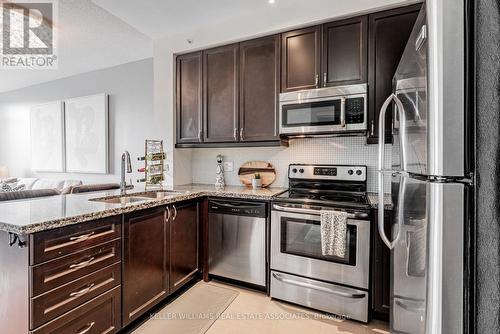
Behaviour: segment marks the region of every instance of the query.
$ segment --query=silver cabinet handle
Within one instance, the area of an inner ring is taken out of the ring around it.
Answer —
[[[83,268],[89,266],[95,258],[93,257],[89,258],[89,259],[76,264],[72,264],[68,267],[71,269],[79,268]]]
[[[244,140],[244,131],[243,127],[241,128],[240,129],[240,140]]]
[[[327,87],[327,72],[324,72],[323,75],[323,87]]]
[[[315,87],[318,88],[319,86],[319,76],[317,73],[315,76]]]
[[[285,283],[302,287],[320,291],[332,294],[342,297],[354,299],[361,299],[366,297],[366,293],[349,293],[314,285],[309,283],[303,282],[298,281],[282,277],[278,273],[273,273],[273,277],[279,281]]]
[[[235,126],[233,136],[234,136],[234,140],[237,141],[238,130]]]
[[[198,138],[201,143],[202,140],[202,130],[200,130],[198,134]]]
[[[170,218],[171,212],[170,214],[170,210],[167,206],[166,209],[164,213],[164,221],[167,222],[168,222],[168,221]]]
[[[70,297],[74,297],[78,296],[78,297],[86,294],[91,291],[91,290],[95,285],[95,283],[92,283],[87,287],[79,291],[74,292],[70,293]]]
[[[96,233],[94,232],[90,232],[90,233],[83,235],[72,237],[70,237],[70,241],[75,241],[80,242],[84,241],[88,239]]]
[[[374,121],[372,118],[371,123],[371,128],[370,132],[371,136],[374,136],[375,127],[374,125]]]
[[[345,97],[341,97],[341,113],[340,117],[341,127],[346,127],[346,122],[345,118],[346,114],[346,99]]]
[[[296,208],[292,208],[274,204],[273,209],[280,211],[292,213],[304,214],[317,215],[319,216],[321,211],[320,209],[316,209]],[[369,217],[367,213],[357,212],[353,213],[348,213],[347,215],[349,219],[365,219]]]
[[[174,214],[172,218],[173,222],[176,218],[177,216],[177,210],[175,206],[176,205],[173,206]]]
[[[83,328],[77,331],[75,334],[85,334],[87,333],[94,327],[95,323],[96,322],[92,322],[88,324]]]

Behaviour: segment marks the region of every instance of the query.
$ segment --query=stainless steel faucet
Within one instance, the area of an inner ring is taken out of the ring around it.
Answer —
[[[126,190],[134,187],[131,185],[127,186],[125,179],[125,178],[126,173],[132,173],[132,169],[130,155],[128,151],[126,151],[122,154],[121,159],[121,174],[120,191],[122,195],[126,194]]]

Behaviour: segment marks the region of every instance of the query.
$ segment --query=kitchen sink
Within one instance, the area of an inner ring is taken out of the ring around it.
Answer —
[[[153,199],[161,199],[165,197],[178,195],[182,194],[182,192],[166,190],[161,190],[157,191],[153,191],[144,193],[137,194],[133,196],[140,197],[141,197]]]
[[[151,198],[135,196],[121,196],[119,197],[103,198],[99,198],[89,199],[90,201],[94,201],[112,204],[128,204],[136,202],[153,200]]]
[[[136,202],[146,201],[150,201],[156,199],[163,199],[170,196],[180,195],[182,192],[166,190],[159,190],[157,191],[153,191],[141,193],[131,194],[111,197],[101,198],[97,198],[89,199],[90,201],[94,201],[112,204],[128,204]]]

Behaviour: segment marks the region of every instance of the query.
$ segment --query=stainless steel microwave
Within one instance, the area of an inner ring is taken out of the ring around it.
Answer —
[[[280,94],[280,135],[292,136],[295,135],[322,135],[363,132],[367,131],[367,84],[360,84],[358,85],[340,86],[299,91]]]

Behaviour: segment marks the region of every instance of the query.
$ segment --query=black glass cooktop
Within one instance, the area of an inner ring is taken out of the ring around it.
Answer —
[[[362,192],[329,191],[322,191],[302,189],[291,189],[277,197],[277,199],[301,203],[312,203],[322,205],[352,207],[360,207],[364,208],[369,206],[369,205],[366,193]]]

